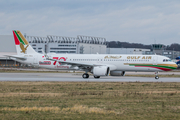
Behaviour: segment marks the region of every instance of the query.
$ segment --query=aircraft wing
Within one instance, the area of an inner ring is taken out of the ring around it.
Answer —
[[[81,67],[90,67],[99,66],[103,66],[101,65],[94,64],[88,63],[83,63],[77,62],[63,61],[55,59],[52,59],[48,58],[48,60],[54,61],[62,63],[76,66]]]
[[[71,65],[80,67],[81,68],[93,67],[98,66],[108,66],[112,69],[110,70],[115,70],[116,68],[117,67],[113,65],[101,64],[97,64],[85,63],[75,62],[67,61],[63,61],[55,59],[47,58],[49,60],[58,62]]]
[[[7,57],[8,57],[12,58],[10,57],[18,59],[24,60],[28,59],[26,57],[22,57],[17,55],[3,55]]]

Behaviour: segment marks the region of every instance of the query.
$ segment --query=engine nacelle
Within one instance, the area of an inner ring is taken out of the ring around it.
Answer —
[[[97,66],[93,68],[93,75],[96,76],[108,76],[110,69],[109,67],[105,66]]]
[[[113,76],[124,76],[125,75],[125,71],[110,71],[110,75]]]

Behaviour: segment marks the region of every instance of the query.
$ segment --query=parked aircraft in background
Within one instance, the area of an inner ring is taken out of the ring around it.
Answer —
[[[180,56],[176,58],[176,63],[178,66],[179,69],[180,65]]]
[[[159,79],[158,74],[159,71],[170,71],[177,68],[177,65],[168,58],[163,56],[155,55],[144,55],[116,54],[53,54],[55,53],[43,54],[37,53],[31,46],[21,33],[20,31],[16,30],[13,31],[13,32],[15,44],[16,45],[17,55],[8,56],[16,61],[20,62],[20,63],[32,65],[38,67],[51,69],[62,70],[76,70],[85,71],[85,73],[81,76],[84,78],[89,78],[89,74],[87,73],[92,73],[94,76],[94,78],[100,78],[100,76],[108,76],[109,74],[112,76],[123,76],[125,75],[125,71],[143,71],[152,72],[152,71],[156,73],[155,78],[155,79]]]

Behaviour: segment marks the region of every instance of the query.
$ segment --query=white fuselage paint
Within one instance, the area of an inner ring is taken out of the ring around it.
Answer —
[[[66,61],[80,63],[92,64],[99,65],[105,65],[110,67],[110,70],[129,71],[164,71],[156,68],[146,67],[139,67],[131,66],[128,64],[150,64],[154,65],[161,64],[175,64],[175,63],[170,61],[166,62],[163,62],[163,59],[170,59],[168,58],[163,56],[155,55],[132,55],[114,54],[48,54],[48,56],[52,59],[54,59]],[[50,69],[65,70],[79,70],[78,67],[73,66],[65,64],[57,63],[59,62],[51,61],[46,59],[43,54],[26,54],[21,56],[28,58],[25,60],[21,60],[17,59],[15,60],[24,64],[29,64],[37,67]]]

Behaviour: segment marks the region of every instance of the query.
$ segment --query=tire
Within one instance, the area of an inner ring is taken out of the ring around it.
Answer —
[[[85,74],[87,75],[86,78],[89,78],[89,74]]]
[[[94,76],[94,78],[99,79],[101,77],[99,76]]]
[[[159,76],[155,76],[155,79],[159,79]]]
[[[88,78],[89,78],[89,74],[85,73],[81,76],[85,79]]]

